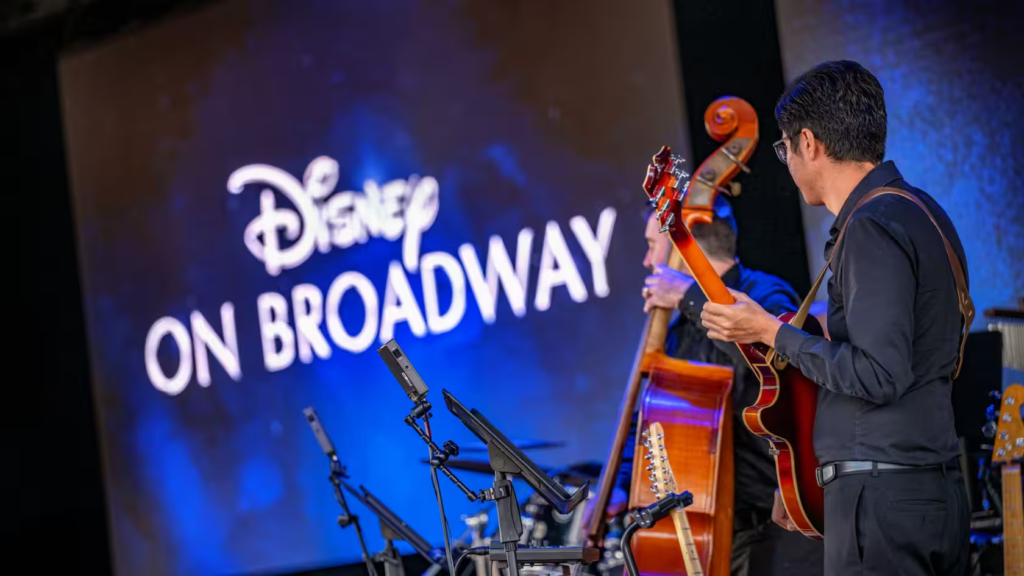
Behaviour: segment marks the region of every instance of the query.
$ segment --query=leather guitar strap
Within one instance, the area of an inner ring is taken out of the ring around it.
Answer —
[[[952,376],[954,380],[959,374],[963,360],[963,352],[966,338],[975,315],[975,307],[969,294],[962,265],[952,246],[945,236],[932,214],[919,198],[903,190],[890,187],[881,187],[873,190],[860,199],[841,228],[827,262],[821,271],[804,301],[790,323],[796,327],[801,328],[826,272],[829,268],[833,258],[838,251],[847,226],[852,219],[853,214],[863,205],[876,197],[887,194],[895,194],[912,202],[928,215],[943,241],[958,293],[958,306],[961,314],[962,324],[958,360]]]

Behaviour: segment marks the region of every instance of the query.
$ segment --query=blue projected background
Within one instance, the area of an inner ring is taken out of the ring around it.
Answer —
[[[888,116],[887,159],[894,160],[907,180],[932,195],[943,206],[956,226],[968,258],[971,295],[979,312],[992,307],[1016,308],[1016,299],[1024,295],[1024,143],[1024,63],[1019,56],[1019,31],[1024,15],[1021,3],[986,0],[971,2],[944,0],[924,3],[901,0],[776,0],[784,65],[788,82],[822,61],[842,59],[857,60],[877,76],[885,91]],[[824,264],[823,249],[834,217],[823,208],[802,204],[810,270],[815,276]],[[974,328],[985,330],[985,321],[978,320]]]
[[[469,444],[474,438],[440,406],[441,387],[482,412],[510,437],[564,441],[564,449],[534,453],[541,466],[602,459],[642,322],[643,195],[640,186],[649,157],[664,143],[686,148],[668,5],[591,2],[585,10],[559,3],[274,2],[226,1],[62,58],[61,77],[89,338],[116,568],[123,575],[283,572],[358,560],[355,534],[338,528],[326,461],[301,414],[315,405],[351,474],[437,546],[442,539],[421,441],[401,422],[410,405],[374,351],[392,332],[433,390],[435,437]],[[442,479],[449,520],[458,534],[459,516],[477,509]],[[371,550],[384,546],[373,522],[365,523]],[[489,485],[488,476],[462,476],[474,489]]]

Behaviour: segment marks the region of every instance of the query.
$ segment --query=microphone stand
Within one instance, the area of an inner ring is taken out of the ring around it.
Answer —
[[[382,562],[385,569],[385,576],[405,576],[404,568],[401,557],[393,544],[393,540],[401,537],[396,534],[388,527],[382,524],[381,529],[382,536],[385,538],[385,549],[381,552],[374,554],[373,558],[375,562]]]
[[[330,481],[334,489],[335,497],[343,512],[337,519],[338,526],[344,529],[350,525],[354,526],[361,549],[363,558],[370,576],[377,576],[372,557],[368,551],[358,517],[352,514],[349,509],[341,486],[342,480],[348,477],[336,453],[330,455],[331,469]]]
[[[432,439],[429,427],[430,413],[432,406],[424,397],[418,399],[408,415],[404,418],[404,422],[415,431],[418,435],[429,447],[431,456],[430,462],[431,468],[430,473],[441,515],[447,564],[454,570],[455,565],[452,553],[447,521],[444,512],[440,488],[436,470],[440,469],[448,479],[460,489],[471,503],[484,496],[476,494],[463,483],[445,464],[449,458],[459,454],[459,447],[451,440],[444,442],[443,448],[438,446]],[[422,418],[427,429],[426,433],[417,423],[418,418]]]

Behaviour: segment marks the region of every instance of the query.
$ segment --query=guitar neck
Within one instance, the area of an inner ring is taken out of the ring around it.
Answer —
[[[1022,498],[1022,484],[1021,467],[1019,463],[1004,465],[1002,475],[1004,548],[1004,576],[1024,576],[1024,498]]]
[[[673,244],[690,271],[692,275],[707,297],[709,301],[720,304],[730,305],[736,303],[734,298],[685,225],[680,225],[673,228],[672,235]]]
[[[671,514],[682,553],[687,576],[704,576],[704,574],[698,554],[693,540],[692,533],[685,510],[681,508],[677,508],[671,512]]]

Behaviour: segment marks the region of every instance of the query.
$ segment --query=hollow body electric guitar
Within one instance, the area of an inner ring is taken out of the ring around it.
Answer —
[[[823,539],[824,500],[822,488],[818,486],[815,474],[818,462],[814,453],[812,436],[817,402],[818,386],[794,368],[776,357],[773,348],[760,344],[750,345],[736,344],[760,381],[761,389],[755,405],[745,409],[743,415],[744,423],[753,433],[766,439],[770,443],[769,451],[775,458],[780,490],[787,513],[802,534],[814,539]],[[662,232],[669,234],[673,244],[709,301],[726,305],[734,304],[735,300],[690,233],[689,228],[693,223],[683,216],[686,206],[695,199],[689,197],[693,184],[683,168],[684,160],[672,154],[668,147],[664,147],[653,159],[643,186],[658,214]],[[820,325],[813,316],[785,313],[778,318],[814,335],[823,335]],[[720,189],[704,186],[701,195],[717,194]],[[707,178],[702,165],[695,180],[699,183]],[[727,158],[737,165],[736,170],[743,167],[737,159]],[[705,197],[700,203],[709,203]]]

